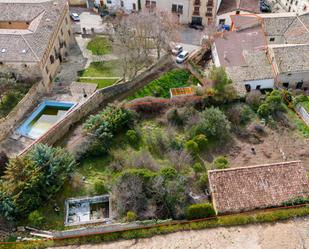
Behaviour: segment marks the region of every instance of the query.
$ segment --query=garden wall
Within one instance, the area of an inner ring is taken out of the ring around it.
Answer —
[[[300,102],[296,107],[296,109],[295,107],[296,111],[301,117],[307,125],[308,127],[309,125],[309,114],[306,110],[301,104]]]
[[[0,119],[0,141],[1,141],[6,138],[9,134],[9,133],[15,129],[17,124],[22,120],[27,113],[37,105],[41,95],[45,90],[45,88],[42,81],[40,81],[32,86],[28,92],[23,98],[6,117]]]
[[[71,112],[62,120],[58,123],[53,126],[50,130],[38,139],[22,152],[21,155],[24,154],[32,148],[36,144],[41,143],[49,145],[52,145],[63,137],[78,121],[92,113],[100,107],[106,105],[111,102],[115,100],[120,100],[134,92],[156,78],[163,72],[168,71],[173,65],[170,57],[167,55],[162,57],[159,61],[140,74],[135,78],[131,81],[124,83],[115,84],[115,85],[98,90],[91,95],[87,101],[82,104],[78,106]]]

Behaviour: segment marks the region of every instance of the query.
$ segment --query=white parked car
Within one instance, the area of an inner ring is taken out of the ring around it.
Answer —
[[[178,45],[173,48],[175,49],[172,49],[172,53],[173,55],[177,55],[181,53],[183,51],[183,47],[180,45]]]
[[[189,52],[185,51],[182,51],[176,58],[176,62],[180,64],[184,62],[188,57],[189,56]]]
[[[76,13],[71,13],[70,16],[73,21],[80,21],[80,16]]]

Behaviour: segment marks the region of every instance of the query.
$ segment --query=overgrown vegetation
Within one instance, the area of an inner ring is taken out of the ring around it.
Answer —
[[[175,69],[162,75],[160,78],[153,81],[145,87],[137,92],[133,96],[129,97],[130,100],[138,98],[142,98],[148,96],[160,97],[164,98],[168,98],[170,97],[170,93],[169,92],[170,88],[184,87],[189,85],[196,84],[196,81],[194,77],[187,71],[183,69]]]

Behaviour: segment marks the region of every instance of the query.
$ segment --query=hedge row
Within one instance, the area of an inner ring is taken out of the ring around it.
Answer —
[[[159,235],[188,230],[194,230],[224,226],[232,226],[259,223],[272,222],[289,219],[290,218],[300,217],[309,215],[309,205],[303,207],[286,209],[266,211],[253,214],[244,214],[221,216],[215,219],[180,224],[166,225],[140,229],[97,235],[75,238],[60,240],[37,242],[33,242],[9,244],[0,244],[0,249],[4,248],[8,249],[12,248],[17,249],[40,249],[52,246],[81,245],[81,244],[98,243],[111,241],[115,241],[121,239],[126,239],[147,238],[155,235]]]

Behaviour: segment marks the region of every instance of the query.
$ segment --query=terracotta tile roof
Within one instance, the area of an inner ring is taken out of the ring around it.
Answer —
[[[37,62],[42,58],[48,46],[50,40],[57,27],[61,17],[67,6],[67,0],[0,0],[0,8],[1,12],[0,17],[0,22],[28,22],[30,26],[26,29],[0,29],[0,51],[5,51],[0,53],[0,62]]]
[[[222,0],[217,13],[219,15],[231,12],[238,10],[240,10],[252,13],[260,13],[260,11],[259,0]]]
[[[212,195],[213,203],[215,208],[218,213],[229,213],[238,212],[273,206],[279,206],[284,202],[299,197],[309,196],[309,182],[304,169],[300,161],[294,161],[292,162],[285,162],[273,164],[253,166],[241,168],[237,168],[222,170],[214,170],[208,171],[209,177],[210,190]]]

